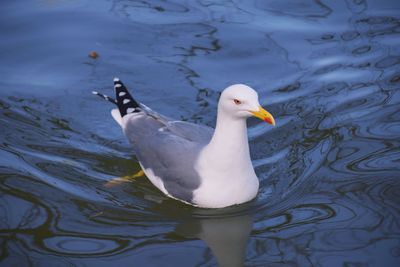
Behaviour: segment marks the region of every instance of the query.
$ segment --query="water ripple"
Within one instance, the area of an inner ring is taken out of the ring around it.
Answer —
[[[109,253],[120,250],[123,246],[119,245],[115,240],[104,240],[97,238],[88,238],[65,236],[56,236],[48,238],[43,241],[44,245],[48,250],[53,252],[59,255],[66,255],[64,256],[73,255],[76,257],[83,256],[87,257],[90,256],[106,255]]]

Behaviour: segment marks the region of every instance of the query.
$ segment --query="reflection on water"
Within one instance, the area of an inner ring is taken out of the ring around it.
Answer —
[[[252,221],[251,216],[244,214],[235,214],[237,215],[214,218],[193,219],[186,221],[178,226],[177,233],[182,235],[187,238],[197,238],[203,240],[210,249],[217,260],[219,266],[242,266],[245,258],[246,247],[252,227]]]
[[[400,11],[399,1],[223,1],[125,1],[83,1],[5,1],[0,12],[0,61],[0,223],[0,266],[131,266],[398,266],[400,262],[400,179]],[[249,121],[250,145],[261,188],[257,199],[244,205],[218,210],[196,209],[166,198],[143,177],[112,187],[103,186],[111,179],[135,173],[140,169],[129,145],[109,114],[110,107],[90,95],[92,89],[110,90],[114,74],[123,78],[137,97],[160,112],[176,118],[214,125],[219,90],[233,83],[246,83],[259,90],[260,100],[277,118],[277,127],[271,128],[254,120]],[[90,50],[99,53],[98,59],[88,57]]]

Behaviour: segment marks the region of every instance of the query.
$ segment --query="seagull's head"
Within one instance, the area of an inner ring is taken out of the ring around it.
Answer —
[[[234,118],[246,118],[254,116],[270,124],[275,125],[275,121],[272,115],[267,111],[259,105],[258,95],[256,91],[250,87],[246,85],[242,84],[236,84],[228,87],[222,92],[219,102],[219,110],[220,110]]]

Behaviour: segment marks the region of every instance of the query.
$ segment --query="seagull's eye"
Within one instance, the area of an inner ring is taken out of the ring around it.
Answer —
[[[237,99],[235,99],[233,100],[236,105],[240,105],[241,103],[241,101]]]

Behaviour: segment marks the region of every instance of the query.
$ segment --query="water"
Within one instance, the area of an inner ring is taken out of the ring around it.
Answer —
[[[7,1],[2,1],[0,12],[0,195],[0,266],[217,266],[344,266],[400,266],[400,1],[220,1],[105,1]],[[92,90],[112,93],[112,76],[119,76],[142,102],[168,116],[213,126],[219,92],[228,85],[239,82],[258,89],[261,103],[276,117],[277,127],[273,128],[252,118],[248,123],[252,155],[261,186],[257,199],[244,205],[218,210],[196,209],[166,198],[144,178],[112,186],[105,186],[112,178],[137,173],[139,167],[128,143],[109,113],[111,106],[90,94]],[[96,60],[87,56],[92,50],[100,54]]]

